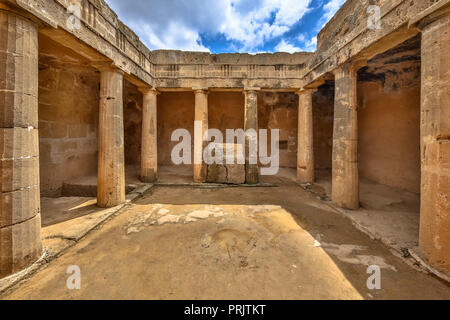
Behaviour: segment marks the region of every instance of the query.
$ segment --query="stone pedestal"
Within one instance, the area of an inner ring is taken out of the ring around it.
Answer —
[[[125,179],[124,156],[124,136],[123,113],[123,72],[110,66],[99,66],[97,67],[101,72],[100,104],[99,113],[98,152],[98,187],[97,196],[98,206],[107,208],[116,206],[125,202]]]
[[[333,144],[332,169],[332,199],[333,203],[340,207],[348,209],[358,209],[360,205],[359,200],[358,146],[357,88],[357,67],[349,63],[341,66],[335,71],[335,99],[334,122]]]
[[[141,164],[141,181],[148,183],[155,182],[157,179],[157,166],[158,162],[157,151],[157,97],[158,93],[156,90],[149,88],[139,88],[143,95],[142,129]]]
[[[419,243],[421,254],[433,267],[450,276],[450,126],[450,20],[449,7],[446,11],[436,12],[427,18],[419,25],[422,30],[422,65],[421,120],[421,153],[422,175],[420,233]]]
[[[203,160],[203,151],[205,147],[204,136],[208,129],[208,91],[203,89],[199,89],[194,91],[195,95],[195,119],[196,125],[195,124],[194,144],[194,173],[193,178],[194,182],[201,183],[206,182],[207,174],[207,167]]]
[[[314,168],[315,170],[313,140],[313,120],[312,99],[313,93],[317,90],[308,89],[298,91],[299,101],[298,124],[298,137],[297,170],[297,181],[300,183],[313,183],[315,179],[315,175]]]
[[[245,104],[244,127],[245,132],[250,129],[256,130],[255,131],[258,136],[258,110],[257,97],[258,89],[254,88],[255,89],[247,89],[244,91],[245,97]],[[246,177],[246,184],[257,184],[259,181],[259,167],[257,163],[258,159],[257,160],[258,153],[252,154],[251,153],[250,143],[255,144],[257,151],[258,147],[257,135],[255,140],[256,141],[252,141],[247,134],[245,142],[245,155]]]
[[[238,144],[226,144],[228,143],[219,144],[215,143],[216,147],[215,156],[216,158],[220,157],[222,161],[219,163],[214,163],[207,166],[207,182],[210,183],[237,184],[245,184],[245,164],[237,164],[236,161],[233,163],[227,163],[227,154],[233,154],[236,160],[238,154],[243,154],[242,145]],[[221,155],[220,153],[218,150],[221,150]]]
[[[27,267],[33,263],[40,257],[42,250],[40,232],[41,228],[40,211],[39,166],[38,113],[38,34],[37,27],[33,22],[11,12],[0,10],[0,164],[0,278],[13,274]]]

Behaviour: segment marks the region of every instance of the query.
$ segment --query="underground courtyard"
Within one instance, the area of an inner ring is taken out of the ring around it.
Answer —
[[[150,50],[103,0],[74,0],[72,5],[81,9],[79,18],[64,0],[0,0],[0,299],[163,299],[168,300],[297,299],[450,299],[450,94],[450,0],[377,0],[382,28],[372,28],[367,23],[368,0],[347,0],[318,34],[316,52],[237,53],[219,54],[174,50]]]

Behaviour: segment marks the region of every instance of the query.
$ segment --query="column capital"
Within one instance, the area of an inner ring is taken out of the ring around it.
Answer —
[[[193,92],[196,94],[209,94],[209,88],[205,87],[192,87]]]
[[[249,92],[253,91],[257,92],[261,90],[261,88],[259,87],[244,87],[243,91],[245,92]]]
[[[113,61],[93,61],[95,62],[91,62],[92,67],[102,72],[103,71],[113,71],[118,72],[122,74],[124,74],[124,70],[123,72]]]
[[[250,94],[256,94],[262,89],[258,87],[246,87],[244,88],[242,93],[245,95]]]
[[[315,93],[318,89],[319,88],[303,88],[298,90],[294,93],[299,96],[309,94],[311,95]]]
[[[139,86],[137,90],[144,94],[150,94],[159,95],[160,93],[157,89],[149,86]]]
[[[446,16],[450,15],[450,0],[441,0],[434,4],[423,11],[417,15],[410,19],[409,24],[408,22],[409,27],[414,26],[421,30],[422,30],[431,23],[437,20]]]
[[[343,63],[335,68],[332,72],[336,76],[337,73],[346,70],[349,72],[356,74],[356,72],[360,69],[365,66],[367,66],[367,59],[354,59]]]

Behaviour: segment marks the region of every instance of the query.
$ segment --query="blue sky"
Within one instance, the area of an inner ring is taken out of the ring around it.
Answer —
[[[346,0],[126,0],[106,0],[122,21],[134,30],[140,38],[151,50],[162,49],[173,49],[195,51],[208,51],[212,53],[238,52],[258,53],[284,51],[282,52],[314,51],[316,47],[316,36],[318,32],[342,5]]]

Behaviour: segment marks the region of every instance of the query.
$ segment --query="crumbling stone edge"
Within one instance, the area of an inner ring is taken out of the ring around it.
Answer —
[[[362,225],[346,213],[345,210],[334,205],[329,198],[318,194],[312,189],[310,184],[305,184],[297,183],[297,185],[306,191],[314,195],[325,204],[331,208],[331,209],[345,218],[350,220],[353,226],[360,231],[367,235],[373,240],[379,241],[389,248],[389,249],[393,254],[411,267],[418,271],[422,272],[426,274],[431,274],[444,281],[450,284],[450,277],[449,277],[432,267],[420,257],[417,247],[411,248],[405,248],[392,244],[382,237],[376,235],[366,227]]]
[[[29,279],[37,272],[47,267],[49,263],[60,256],[83,239],[94,230],[97,230],[103,226],[114,218],[122,213],[131,206],[132,202],[141,197],[153,188],[155,184],[143,184],[137,186],[133,191],[126,195],[126,202],[111,209],[111,210],[103,219],[93,226],[86,232],[76,239],[70,238],[71,239],[57,237],[65,242],[65,244],[56,250],[51,251],[47,248],[43,247],[43,253],[39,260],[37,261],[29,267],[15,274],[9,276],[0,280],[0,299],[4,296],[13,291],[19,286],[24,283]]]
[[[270,183],[247,184],[215,183],[197,183],[191,182],[193,183],[155,183],[154,186],[161,187],[189,187],[203,189],[208,189],[231,188],[258,188],[263,187],[261,188],[272,187],[278,187],[278,185]]]

